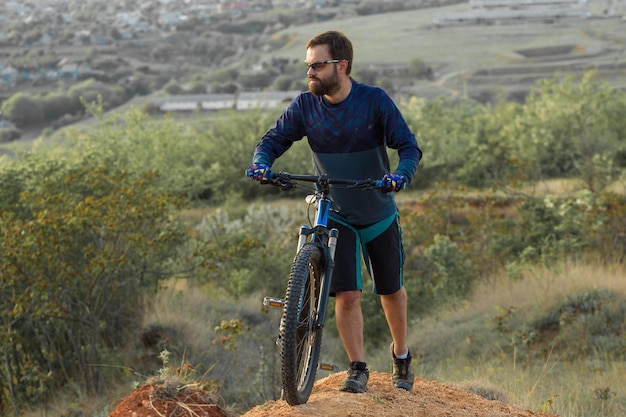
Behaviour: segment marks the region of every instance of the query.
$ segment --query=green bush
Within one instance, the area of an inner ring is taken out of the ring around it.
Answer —
[[[440,235],[436,235],[432,244],[423,252],[430,265],[432,270],[432,288],[434,296],[444,303],[445,301],[461,299],[468,295],[473,284],[478,276],[477,269],[471,264],[470,260],[465,258],[459,249],[459,245],[451,241],[449,237]]]
[[[618,94],[607,85],[595,81],[595,72],[588,72],[579,83],[571,77],[567,77],[562,82],[556,79],[542,81],[539,88],[532,93],[524,107],[521,121],[514,124],[517,128],[514,132],[519,139],[517,143],[519,157],[533,162],[537,171],[550,177],[569,175],[573,172],[575,176],[581,177],[591,190],[601,190],[616,177],[615,155],[624,147],[620,136],[625,130],[626,100],[623,93]]]
[[[85,105],[101,102],[104,108],[107,109],[114,107],[124,101],[123,98],[119,97],[119,91],[101,82],[91,79],[89,79],[78,84],[74,85],[68,89],[67,94],[70,98],[72,100],[73,112],[85,110]]]
[[[16,128],[1,128],[0,131],[0,143],[5,143],[10,142],[16,140],[20,138],[22,134],[20,130]]]
[[[568,360],[577,360],[590,357],[611,358],[622,360],[625,353],[626,345],[620,336],[626,333],[626,296],[607,289],[600,288],[569,295],[565,300],[551,308],[544,317],[539,318],[533,325],[537,333],[548,330],[557,333],[556,341],[560,354]]]
[[[40,125],[44,119],[44,115],[40,100],[38,98],[26,93],[21,92],[15,94],[2,103],[1,110],[3,116],[10,120],[19,127],[23,127]]]
[[[172,216],[182,208],[184,201],[155,186],[155,175],[148,172],[136,175],[111,167],[93,165],[88,158],[71,164],[32,157],[3,166],[0,172],[0,183],[12,185],[4,189],[0,207],[0,314],[3,330],[0,344],[6,358],[0,370],[1,404],[21,408],[23,404],[45,401],[59,387],[78,381],[88,392],[100,392],[111,369],[94,366],[111,360],[116,350],[124,346],[141,319],[144,297],[156,291],[158,279],[168,276],[166,266],[175,259],[177,249],[187,236],[181,224]]]
[[[94,164],[108,166],[115,169],[126,170],[134,174],[152,171],[161,173],[155,180],[162,189],[175,193],[181,193],[193,199],[203,192],[210,183],[211,173],[209,158],[215,157],[207,152],[208,141],[191,127],[168,118],[161,122],[152,118],[135,107],[122,114],[114,114],[105,117],[101,115],[102,109],[94,108],[93,112],[101,121],[101,126],[85,135],[81,130],[71,129],[66,132],[66,138],[71,145],[62,151],[70,158],[80,158],[86,155],[93,160]]]
[[[47,121],[51,121],[56,120],[65,115],[79,112],[81,109],[77,109],[73,100],[66,92],[58,92],[54,93],[51,93],[43,97],[41,101],[44,115]]]

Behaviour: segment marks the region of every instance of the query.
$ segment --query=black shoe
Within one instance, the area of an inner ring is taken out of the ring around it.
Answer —
[[[341,391],[356,393],[362,393],[367,391],[367,384],[369,376],[369,371],[367,368],[366,363],[362,362],[350,362],[349,368],[347,372],[347,377],[343,382],[340,388]]]
[[[407,359],[398,359],[395,355],[393,349],[393,342],[390,347],[391,354],[393,359],[393,365],[392,382],[394,387],[403,389],[409,391],[412,389],[414,381],[414,373],[411,364],[412,357],[409,350]]]

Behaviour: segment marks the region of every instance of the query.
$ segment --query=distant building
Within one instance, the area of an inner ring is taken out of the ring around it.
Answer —
[[[433,18],[433,23],[476,23],[499,22],[521,22],[531,20],[548,21],[556,19],[585,19],[591,17],[591,13],[588,8],[587,0],[469,0],[470,10],[465,11],[436,14]]]
[[[300,94],[300,91],[288,91],[284,92],[272,91],[267,91],[265,92],[241,92],[237,98],[236,109],[239,110],[244,110],[256,108],[278,108],[282,107],[284,108]]]
[[[69,79],[76,80],[85,74],[89,74],[93,72],[90,66],[82,64],[68,62],[61,65],[57,68],[57,77],[63,79]]]
[[[217,110],[232,109],[235,107],[235,94],[207,94],[205,95],[176,95],[155,99],[153,102],[154,106],[164,112],[173,111]]]
[[[283,92],[274,91],[262,92],[242,92],[238,95],[232,94],[209,94],[187,95],[174,95],[161,98],[156,98],[152,100],[152,104],[160,110],[165,112],[172,111],[199,111],[232,109],[241,110],[246,110],[258,108],[274,109],[275,108],[285,108],[301,92],[296,90]]]
[[[3,85],[14,86],[19,76],[19,71],[15,68],[11,66],[7,66],[9,67],[3,68],[0,72],[0,83]]]

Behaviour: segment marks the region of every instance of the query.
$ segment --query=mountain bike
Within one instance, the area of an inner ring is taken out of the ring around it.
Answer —
[[[318,368],[331,371],[338,370],[335,366],[319,362],[323,327],[325,322],[331,278],[338,235],[338,229],[328,227],[328,218],[332,205],[330,198],[330,186],[369,190],[381,188],[381,180],[356,180],[333,178],[327,176],[295,175],[283,172],[271,173],[267,183],[286,189],[307,185],[315,192],[305,198],[309,207],[316,206],[313,220],[309,212],[309,225],[302,225],[299,231],[296,256],[293,261],[284,298],[264,297],[264,305],[282,308],[277,344],[280,349],[281,363],[282,397],[290,405],[306,404],[310,396]]]

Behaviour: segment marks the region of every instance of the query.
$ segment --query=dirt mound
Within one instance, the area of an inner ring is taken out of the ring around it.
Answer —
[[[108,417],[158,417],[181,416],[208,417],[235,417],[237,416],[220,408],[216,401],[206,391],[193,387],[182,388],[173,394],[169,390],[152,385],[145,385],[136,389],[121,401]]]
[[[526,410],[497,401],[491,400],[442,384],[416,378],[413,390],[409,392],[391,388],[391,375],[372,371],[368,384],[369,392],[362,394],[343,393],[337,389],[345,375],[343,371],[323,379],[316,381],[312,395],[306,404],[292,407],[282,400],[270,402],[257,406],[240,417],[302,417],[306,416],[335,417],[359,416],[364,417],[459,417],[475,416],[504,417],[552,417],[556,416]],[[221,409],[213,402],[201,403],[208,399],[208,395],[191,395],[186,398],[179,396],[178,402],[184,402],[187,407],[172,400],[163,402],[165,408],[161,408],[161,403],[149,398],[157,396],[149,385],[136,390],[120,403],[109,417],[147,417],[176,416],[235,417],[236,415]]]

